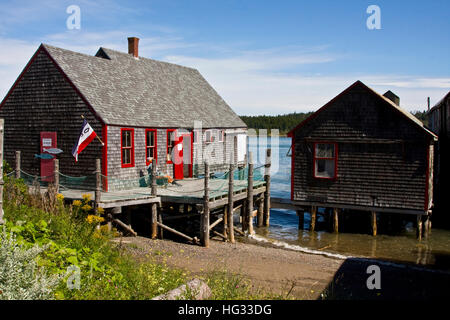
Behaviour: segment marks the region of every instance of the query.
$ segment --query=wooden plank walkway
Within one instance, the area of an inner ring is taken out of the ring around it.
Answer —
[[[189,204],[204,204],[204,179],[187,179],[181,180],[177,180],[175,184],[171,184],[165,187],[157,186],[157,197],[152,195],[150,186],[118,191],[101,192],[101,199],[98,205],[103,208],[109,208],[142,204],[167,202]],[[218,207],[226,204],[228,196],[228,180],[224,179],[210,179],[210,185],[209,199],[212,208]],[[93,200],[95,197],[95,191],[68,189],[63,189],[59,191],[67,200],[81,200],[84,194],[89,194]],[[234,201],[240,200],[246,198],[248,184],[247,180],[235,180],[233,189]],[[265,192],[265,181],[254,181],[253,186],[255,195]]]

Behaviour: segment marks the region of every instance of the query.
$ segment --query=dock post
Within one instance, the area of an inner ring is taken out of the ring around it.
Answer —
[[[377,213],[373,211],[371,213],[371,219],[372,231],[372,235],[375,236],[377,235]]]
[[[95,198],[95,210],[96,214],[98,214],[98,210],[99,204],[101,200],[101,164],[100,159],[96,159],[96,179]]]
[[[59,163],[59,159],[54,159],[54,186],[55,184],[56,193],[59,193]]]
[[[16,179],[20,179],[21,163],[21,151],[16,151],[15,154],[15,177]]]
[[[304,229],[304,211],[302,210],[297,210],[296,212],[299,220],[298,229],[300,230]]]
[[[333,208],[333,229],[335,233],[338,233],[339,231],[339,209],[337,208]]]
[[[419,241],[423,240],[422,239],[422,215],[417,215],[417,223],[416,236]]]
[[[246,219],[247,207],[247,202],[245,199],[242,204],[242,206],[240,212],[241,218],[240,216],[242,232],[243,233],[245,234],[245,231],[248,230],[247,217]]]
[[[223,217],[223,221],[224,225],[223,230],[223,238],[227,240],[228,238],[228,230],[227,232],[228,226],[228,209],[227,205],[224,206]]]
[[[247,210],[246,214],[248,229],[249,234],[254,234],[253,223],[253,210],[254,212],[253,196],[253,153],[249,151],[248,164],[248,178],[247,199]]]
[[[157,236],[157,229],[158,225],[157,224],[158,220],[157,207],[157,203],[152,203],[151,206],[151,238],[156,240]],[[157,193],[156,178],[156,159],[152,159],[152,168],[151,173],[152,177],[151,184],[151,191],[152,195],[156,197]]]
[[[260,195],[257,201],[257,207],[258,205],[257,214],[257,226],[259,227],[263,227],[264,221],[263,222],[264,212],[264,194],[260,194]]]
[[[234,165],[231,163],[229,167],[229,179],[228,200],[228,234],[229,240],[231,243],[235,243],[234,234],[234,201],[233,196],[234,190],[233,192],[234,186]]]
[[[202,244],[205,248],[209,247],[209,174],[210,176],[209,163],[205,161],[205,168],[204,189],[204,197],[203,210],[202,221],[201,225],[202,227],[201,234]]]
[[[3,209],[3,187],[4,183],[3,178],[3,156],[4,126],[4,119],[0,119],[0,225],[4,224],[3,215],[4,214]]]
[[[316,206],[312,206],[311,209],[311,216],[310,231],[315,231],[316,217],[317,212],[317,208]]]
[[[269,226],[270,216],[270,180],[271,158],[271,150],[270,148],[266,150],[265,174],[264,179],[266,183],[266,190],[264,194],[264,226]]]

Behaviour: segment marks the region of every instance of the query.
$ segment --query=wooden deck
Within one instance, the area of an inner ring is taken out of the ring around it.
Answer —
[[[204,179],[186,179],[182,180],[178,180],[174,183],[164,187],[160,186],[157,187],[157,196],[152,196],[150,187],[143,187],[118,191],[101,192],[101,199],[98,205],[103,208],[109,208],[144,204],[157,202],[161,203],[204,204]],[[228,194],[228,180],[222,179],[212,179],[210,182],[210,190],[209,194],[210,208],[216,208],[227,204]],[[234,201],[245,199],[247,196],[247,190],[248,184],[247,180],[234,180],[233,197]],[[95,191],[68,189],[59,191],[67,200],[75,200],[82,199],[83,194],[90,194],[93,200],[95,196]],[[258,195],[266,190],[264,181],[253,181],[254,195]]]

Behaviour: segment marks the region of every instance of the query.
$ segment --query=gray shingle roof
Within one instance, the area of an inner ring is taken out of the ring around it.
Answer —
[[[111,125],[153,127],[192,128],[195,120],[202,121],[203,128],[246,128],[245,124],[208,83],[196,69],[186,67],[141,57],[135,58],[131,55],[102,47],[97,54],[110,59],[83,54],[43,44],[49,54],[83,95],[106,124]]]

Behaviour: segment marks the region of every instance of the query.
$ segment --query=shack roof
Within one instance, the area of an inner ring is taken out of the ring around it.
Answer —
[[[430,109],[427,113],[429,114],[442,107],[450,98],[450,90],[443,98]]]
[[[319,113],[327,108],[332,105],[334,101],[345,94],[351,89],[356,86],[361,86],[365,88],[372,94],[383,100],[385,102],[395,110],[405,117],[415,125],[419,127],[423,130],[434,139],[437,140],[437,136],[432,132],[425,127],[422,122],[409,112],[396,104],[392,101],[377,92],[369,87],[359,80],[358,80],[326,104],[319,109],[309,117],[303,121],[288,133],[288,136],[292,137],[293,133],[297,130],[301,128],[305,124],[316,117]]]
[[[48,45],[42,43],[42,47],[84,97],[104,123],[110,125],[147,127],[192,128],[195,121],[202,121],[202,128],[246,128],[246,125],[202,76],[198,70],[174,64],[141,57],[136,58],[129,54],[105,48],[100,48],[95,56],[88,55]]]

